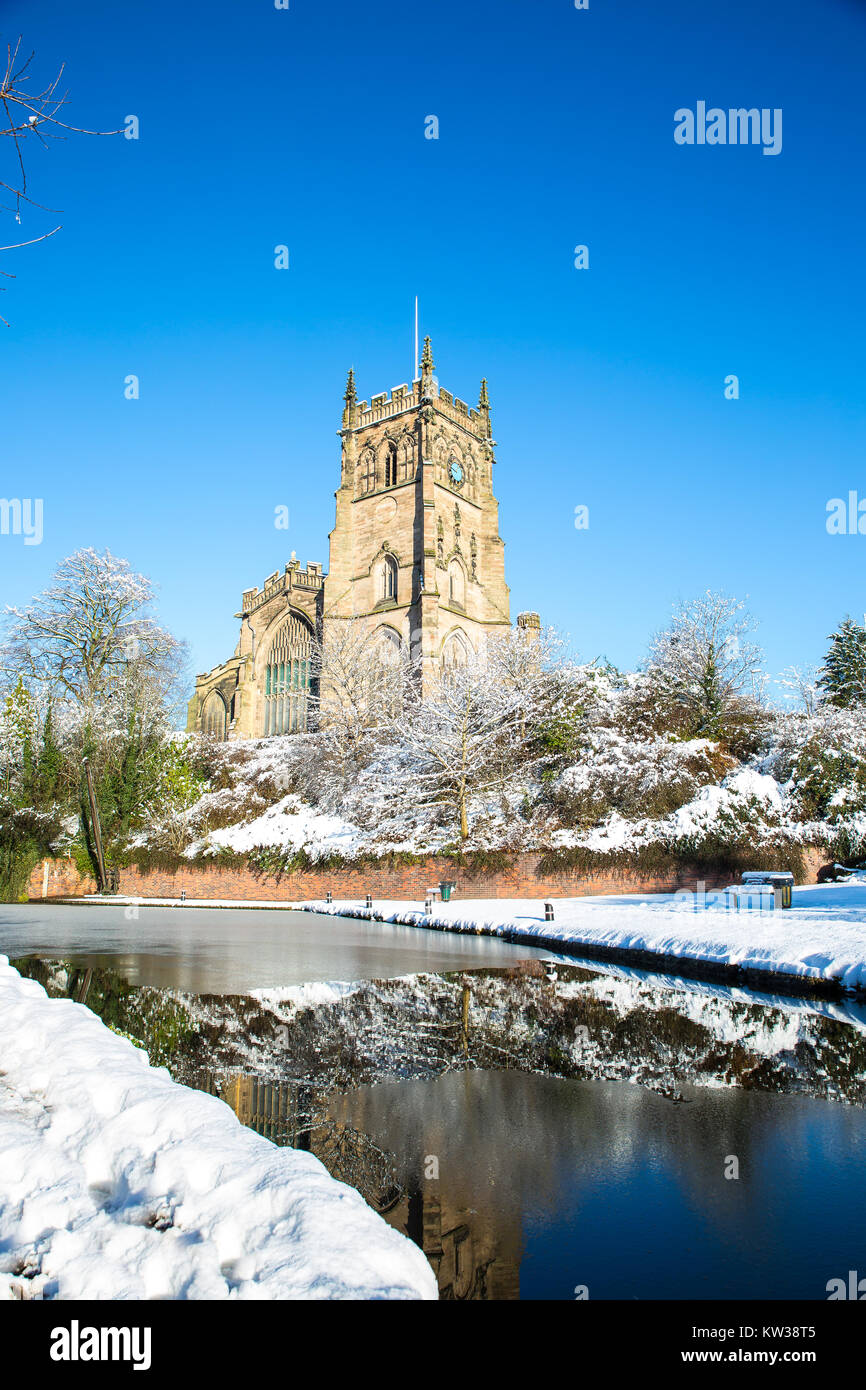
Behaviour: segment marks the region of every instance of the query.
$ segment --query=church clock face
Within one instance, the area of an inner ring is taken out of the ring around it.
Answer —
[[[452,459],[449,465],[449,478],[453,486],[458,487],[462,487],[465,477],[464,471],[462,467],[457,461]]]

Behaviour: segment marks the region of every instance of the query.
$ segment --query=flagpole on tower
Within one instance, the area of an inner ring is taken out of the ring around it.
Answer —
[[[419,375],[418,360],[418,297],[416,294],[415,301],[415,320],[414,343],[414,374],[413,381],[417,379]]]

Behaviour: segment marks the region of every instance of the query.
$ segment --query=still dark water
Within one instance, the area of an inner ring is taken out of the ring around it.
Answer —
[[[675,1103],[645,1088],[625,1083],[570,1081],[517,1072],[462,1072],[424,1081],[364,1087],[331,1103],[331,1113],[391,1152],[407,1195],[384,1217],[422,1244],[439,1276],[440,1294],[458,1298],[574,1299],[577,1286],[586,1285],[590,1299],[696,1298],[825,1299],[827,1281],[855,1269],[866,1274],[866,1110],[818,1100],[737,1090],[685,1088],[686,1103]],[[731,1155],[739,1161],[739,1179],[724,1177]],[[433,1157],[438,1163],[439,1180],[423,1176]]]

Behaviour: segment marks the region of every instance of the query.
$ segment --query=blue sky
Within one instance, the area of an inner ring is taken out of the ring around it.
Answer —
[[[866,536],[826,534],[827,500],[865,489],[864,190],[866,6],[849,1],[730,0],[723,6],[595,0],[582,12],[569,0],[441,0],[421,6],[389,0],[295,0],[282,12],[268,0],[117,3],[0,0],[0,32],[36,50],[35,73],[47,79],[65,60],[71,122],[107,130],[137,114],[141,139],[75,137],[29,156],[32,195],[62,213],[27,212],[20,236],[64,225],[52,240],[4,256],[0,358],[4,497],[44,497],[44,543],[0,536],[0,600],[20,603],[45,584],[58,560],[81,545],[107,546],[159,582],[162,618],[192,645],[194,669],[206,669],[233,651],[240,594],[296,554],[325,564],[339,470],[339,414],[347,367],[354,362],[362,398],[411,378],[414,294],[443,386],[474,403],[482,374],[489,379],[499,463],[495,474],[514,613],[529,607],[569,634],[581,654],[633,666],[676,600],[716,587],[748,598],[771,669],[821,660],[827,635],[845,613],[866,611]],[[697,104],[783,109],[783,151],[674,144],[674,111]],[[290,246],[290,270],[274,269],[274,246]],[[290,532],[273,528],[276,506],[290,507]],[[575,245],[589,246],[590,270],[573,268]],[[140,400],[124,399],[126,375],[140,377]],[[589,530],[574,529],[575,506],[590,507]],[[725,400],[725,377],[739,376],[740,400]],[[429,114],[440,120],[438,141],[423,138]],[[0,245],[17,239],[8,216]]]

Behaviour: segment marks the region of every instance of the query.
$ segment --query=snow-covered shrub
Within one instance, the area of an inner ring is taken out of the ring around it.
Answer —
[[[706,740],[678,742],[665,735],[643,740],[628,737],[609,727],[592,730],[586,742],[580,762],[564,771],[550,789],[550,801],[559,811],[564,825],[593,825],[613,811],[626,818],[663,816],[691,802],[701,788],[715,782],[736,764],[713,743]]]
[[[843,709],[823,703],[811,714],[787,714],[779,716],[776,722],[772,746],[762,764],[784,787],[790,819],[805,825],[822,824],[835,853],[846,862],[866,856],[866,710],[861,705]]]

